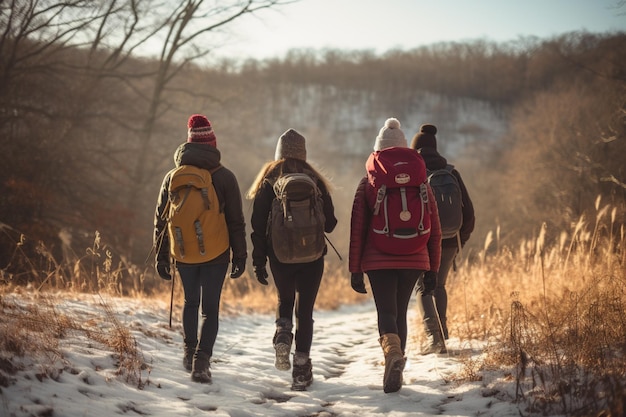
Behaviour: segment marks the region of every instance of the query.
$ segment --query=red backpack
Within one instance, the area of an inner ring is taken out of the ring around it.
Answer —
[[[367,199],[373,207],[371,226],[369,233],[369,241],[380,251],[391,254],[404,255],[417,253],[425,247],[429,239],[431,227],[430,220],[430,208],[428,197],[426,167],[423,159],[420,154],[411,148],[393,147],[371,153],[366,163],[369,185],[366,189]]]

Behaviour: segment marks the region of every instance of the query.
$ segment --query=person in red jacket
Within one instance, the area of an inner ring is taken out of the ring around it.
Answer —
[[[377,250],[370,241],[371,220],[374,207],[372,199],[367,197],[368,177],[364,176],[358,184],[354,198],[351,217],[349,260],[349,269],[351,273],[351,287],[359,293],[366,293],[364,281],[364,272],[368,277],[376,306],[379,337],[379,341],[385,357],[385,370],[383,380],[384,392],[397,392],[402,386],[402,375],[406,359],[405,354],[407,335],[407,308],[416,283],[424,278],[424,271],[437,271],[440,263],[441,237],[438,213],[432,191],[427,184],[427,190],[430,208],[427,212],[430,217],[431,231],[426,247],[416,253],[407,255],[392,254]],[[393,147],[407,148],[407,141],[397,119],[392,118],[387,120],[375,140],[374,152]],[[425,284],[432,288],[437,283],[429,282]]]

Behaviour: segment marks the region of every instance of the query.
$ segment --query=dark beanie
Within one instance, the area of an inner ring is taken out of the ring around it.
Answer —
[[[279,160],[285,158],[292,158],[306,161],[306,150],[305,137],[293,129],[289,129],[282,134],[279,138],[275,152],[275,160]]]
[[[216,147],[216,137],[210,122],[205,116],[198,114],[191,115],[188,120],[188,135],[187,142],[205,143]]]
[[[437,144],[436,137],[437,129],[435,125],[429,124],[425,124],[420,127],[420,131],[413,137],[411,144],[411,148],[417,150],[423,148],[430,148],[437,149]]]

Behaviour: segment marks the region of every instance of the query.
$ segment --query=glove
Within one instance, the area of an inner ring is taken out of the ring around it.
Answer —
[[[230,275],[230,278],[233,279],[239,278],[243,273],[245,271],[246,263],[245,259],[233,259],[232,262],[232,267]]]
[[[265,266],[255,266],[254,268],[254,272],[258,282],[262,284],[263,285],[268,285],[268,280],[267,282],[268,274]]]
[[[426,271],[424,274],[424,292],[427,293],[431,293],[435,290],[437,283],[437,273],[433,271]]]
[[[362,273],[352,273],[351,276],[351,288],[358,293],[365,294],[367,293],[364,281],[364,274]]]
[[[171,280],[172,278],[170,271],[170,266],[169,262],[165,262],[161,261],[162,262],[158,262],[156,266],[157,272],[160,277],[165,280]]]

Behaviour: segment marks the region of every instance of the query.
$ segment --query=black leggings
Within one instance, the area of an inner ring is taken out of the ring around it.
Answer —
[[[292,322],[295,308],[295,329],[295,343],[296,351],[300,352],[309,353],[311,348],[313,335],[313,312],[324,269],[324,261],[323,257],[313,262],[301,264],[286,264],[275,261],[270,261],[270,265],[277,291],[278,302],[276,313],[277,320],[282,319]]]
[[[184,292],[183,322],[184,340],[186,346],[194,350],[198,345],[198,350],[212,356],[214,346],[219,328],[219,308],[223,285],[228,267],[228,263],[218,264],[178,265],[178,269],[183,284]],[[200,331],[199,344],[198,341],[198,324],[199,320],[198,313],[200,306],[203,320]]]
[[[437,277],[437,282],[436,287],[433,293],[424,293],[423,282],[418,283],[418,307],[423,315],[425,329],[426,335],[431,335],[440,333],[440,324],[445,339],[448,339],[449,334],[447,324],[447,306],[448,302],[446,285],[449,272],[452,267],[458,251],[457,247],[443,247],[441,253],[441,262]],[[437,321],[437,314],[439,318]]]
[[[389,333],[398,334],[401,341],[401,347],[403,352],[405,351],[407,335],[407,312],[408,306],[412,293],[421,271],[410,269],[390,270],[379,270],[367,271],[377,311],[379,336]]]

